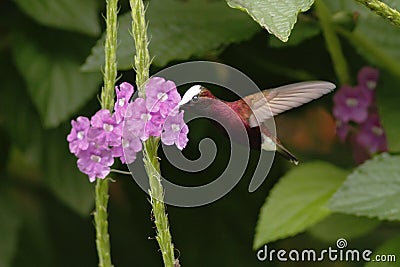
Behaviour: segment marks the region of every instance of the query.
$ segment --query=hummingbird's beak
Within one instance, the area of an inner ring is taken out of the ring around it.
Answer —
[[[188,90],[183,96],[181,100],[178,105],[178,106],[182,106],[182,105],[186,104],[192,100],[193,98],[194,97],[199,95],[202,89],[202,86],[200,85],[195,85],[188,89]]]

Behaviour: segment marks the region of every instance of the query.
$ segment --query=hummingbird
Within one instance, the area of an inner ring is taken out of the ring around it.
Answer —
[[[241,123],[245,128],[248,134],[250,147],[257,149],[263,149],[267,151],[276,151],[286,159],[297,165],[299,161],[281,142],[276,135],[272,134],[267,125],[267,121],[277,115],[286,111],[300,106],[324,95],[334,90],[337,87],[332,83],[324,81],[310,81],[306,82],[300,82],[271,89],[264,90],[260,92],[248,95],[241,99],[232,102],[220,100],[212,94],[210,90],[200,85],[195,85],[188,89],[182,98],[179,104],[180,107],[190,106],[207,112],[223,120],[228,120],[233,127],[238,127],[237,123]],[[235,113],[237,118],[233,118],[224,111],[224,107],[228,107]],[[214,101],[206,101],[211,99]]]

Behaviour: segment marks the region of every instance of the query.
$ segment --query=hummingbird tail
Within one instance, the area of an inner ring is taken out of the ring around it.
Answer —
[[[279,140],[279,139],[270,134],[268,130],[265,126],[261,126],[260,129],[261,129],[261,133],[262,141],[261,148],[267,151],[276,151],[286,159],[293,163],[293,164],[298,165],[299,161],[296,157],[283,146]]]
[[[298,165],[299,161],[292,153],[287,150],[284,146],[279,143],[276,143],[276,151],[282,156],[286,159],[290,161],[292,163],[296,165]]]

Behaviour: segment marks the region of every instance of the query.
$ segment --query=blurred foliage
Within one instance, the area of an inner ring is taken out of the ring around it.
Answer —
[[[264,244],[274,241],[283,237],[291,236],[303,231],[312,225],[328,216],[331,212],[327,207],[327,203],[332,195],[343,182],[346,175],[345,171],[327,163],[315,161],[309,163],[305,163],[297,168],[290,171],[282,177],[272,190],[261,210],[259,220],[254,242],[254,248],[258,249]],[[325,175],[321,176],[325,171]]]
[[[398,164],[400,160],[400,156],[390,156],[383,152],[382,154],[366,162],[357,168],[354,172],[349,175],[347,180],[332,198],[329,206],[332,210],[347,213],[372,217],[376,217],[382,220],[400,220],[400,210],[397,204],[400,202],[400,165]]]
[[[253,246],[260,247],[267,241],[272,249],[313,248],[318,250],[333,246],[338,238],[345,237],[353,248],[369,248],[377,253],[396,254],[399,260],[399,204],[399,157],[392,154],[400,151],[399,135],[400,59],[400,30],[351,0],[324,0],[332,15],[331,24],[339,38],[354,83],[359,69],[365,65],[377,66],[382,74],[377,87],[378,107],[389,142],[389,154],[381,155],[357,167],[352,160],[350,146],[339,143],[334,134],[334,120],[330,114],[332,94],[277,118],[278,134],[285,144],[298,155],[302,163],[296,168],[278,157],[265,183],[253,194],[247,192],[249,180],[257,162],[259,152],[252,151],[251,160],[242,181],[224,198],[207,206],[189,209],[168,207],[173,238],[182,266],[301,266],[301,263],[275,261],[270,264],[258,261]],[[99,107],[97,96],[101,87],[101,72],[103,57],[104,1],[89,1],[17,0],[0,2],[0,69],[1,73],[0,108],[0,175],[0,266],[95,266],[97,262],[91,218],[94,185],[78,172],[74,158],[68,151],[66,136],[70,130],[69,121],[79,115],[91,116]],[[154,59],[153,72],[183,60],[212,60],[228,64],[244,72],[263,89],[302,80],[323,79],[338,83],[322,34],[318,17],[313,8],[299,16],[290,37],[291,26],[283,30],[290,40],[282,44],[243,12],[231,8],[223,0],[150,0],[148,8],[150,50]],[[114,266],[160,266],[161,260],[155,241],[147,195],[128,177],[113,175],[116,182],[111,184],[110,227]],[[162,160],[162,171],[184,184],[203,184],[223,170],[229,153],[229,143],[205,119],[190,124],[190,144],[184,152],[191,159],[200,155],[196,145],[203,137],[213,137],[220,149],[214,164],[204,172],[187,177]],[[134,51],[129,31],[129,1],[121,1],[118,58],[121,81],[134,81],[134,72],[130,69]],[[323,262],[314,266],[364,266],[363,262]],[[215,88],[215,95],[232,100],[222,88]],[[292,25],[296,20],[297,11],[307,9],[296,7],[291,13]],[[400,1],[386,0],[387,4],[400,10]],[[232,5],[249,1],[227,1]]]
[[[152,0],[147,9],[146,18],[153,23],[148,24],[148,34],[150,38],[149,50],[152,57],[154,57],[152,63],[158,66],[164,66],[169,62],[173,60],[182,60],[187,59],[194,55],[202,55],[214,50],[220,51],[224,47],[231,43],[245,40],[250,38],[258,29],[257,25],[250,20],[242,13],[229,9],[223,1],[211,1],[205,5],[203,0],[180,1],[170,0]],[[118,43],[120,44],[118,48],[118,68],[124,70],[131,69],[133,65],[133,56],[135,53],[135,49],[130,31],[131,25],[131,14],[128,12],[121,15],[119,21]],[[88,71],[98,70],[104,63],[104,46],[105,34],[93,48],[92,52],[83,66],[83,70]]]

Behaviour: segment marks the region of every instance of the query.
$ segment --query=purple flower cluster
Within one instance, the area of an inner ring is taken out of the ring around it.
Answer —
[[[119,157],[122,163],[131,164],[136,158],[136,153],[142,150],[142,142],[152,136],[161,137],[161,141],[167,145],[175,145],[181,150],[185,147],[188,141],[187,135],[189,130],[183,119],[183,111],[179,111],[178,103],[181,99],[174,82],[158,77],[152,77],[146,85],[146,98],[137,98],[133,101],[131,100],[134,90],[133,86],[125,82],[115,88],[117,99],[114,106],[114,113],[104,109],[100,110],[90,119],[81,116],[71,122],[72,128],[70,133],[67,137],[69,144],[70,151],[78,157],[77,165],[80,171],[88,175],[91,182],[98,178],[104,179],[109,173],[115,157]]]
[[[349,141],[353,148],[353,157],[357,163],[361,163],[370,158],[372,154],[379,152],[387,151],[387,143],[386,136],[380,121],[376,105],[375,94],[375,89],[377,85],[379,74],[377,69],[370,67],[363,67],[358,74],[358,84],[353,87],[345,85],[338,90],[333,99],[334,103],[333,113],[337,121],[337,134],[342,142]]]

